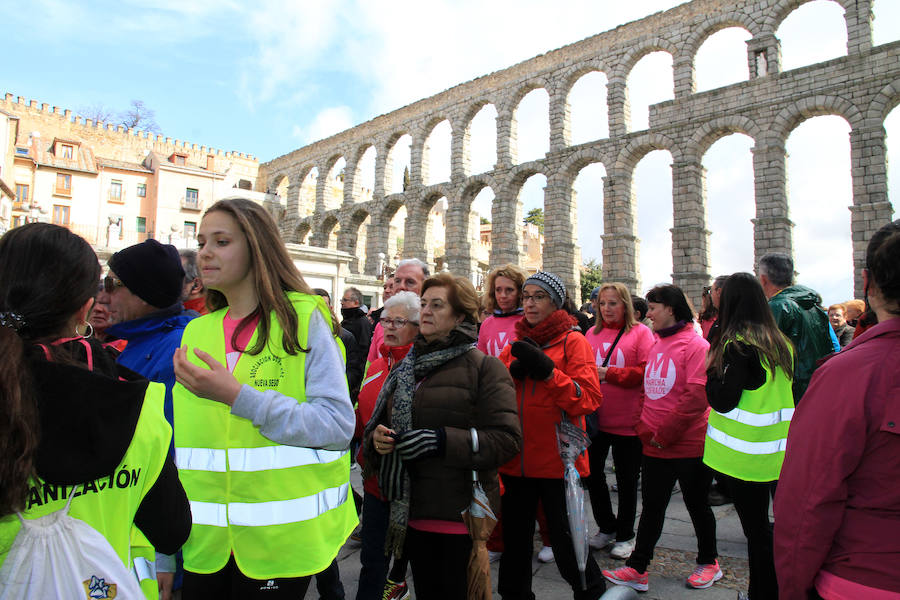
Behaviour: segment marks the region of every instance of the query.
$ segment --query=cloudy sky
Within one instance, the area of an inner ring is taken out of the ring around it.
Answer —
[[[156,110],[156,119],[166,136],[215,147],[251,153],[264,161],[470,79],[678,4],[677,0],[600,1],[476,0],[336,0],[329,2],[206,0],[131,0],[83,2],[31,0],[5,15],[6,62],[1,80],[4,91],[73,110],[100,104],[118,112],[134,98]],[[821,117],[804,122],[789,138],[789,186],[799,280],[820,290],[826,303],[848,299],[852,292],[849,228],[850,183],[848,125],[838,117]],[[735,134],[717,142],[704,158],[707,174],[713,274],[752,269],[752,175],[749,138]],[[670,278],[671,176],[669,153],[653,152],[638,165],[636,177],[643,288]],[[846,39],[840,6],[828,0],[816,0],[795,11],[779,30],[785,70],[846,54]],[[746,79],[745,31],[728,29],[710,38],[698,57],[698,89],[709,89]],[[671,60],[664,55],[650,55],[637,65],[629,81],[634,131],[646,127],[646,105],[672,97],[671,88],[658,82],[671,80]],[[577,180],[579,236],[584,258],[599,258],[603,166],[586,167]],[[599,73],[580,81],[572,95],[574,143],[606,136],[604,79]],[[539,92],[526,98],[519,110],[519,159],[538,156],[547,149],[546,96]],[[875,44],[900,39],[900,2],[875,0]],[[473,127],[473,170],[486,170],[493,162],[492,118],[485,112]],[[439,178],[449,152],[449,131],[437,130],[431,140],[433,175]],[[542,205],[543,177],[529,179],[521,196],[526,209]],[[889,153],[900,153],[900,111],[894,111],[887,124]],[[489,217],[489,191],[474,206]],[[891,180],[900,180],[896,161]]]

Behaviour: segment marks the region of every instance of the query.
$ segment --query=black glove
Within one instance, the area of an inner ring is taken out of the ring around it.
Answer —
[[[511,350],[511,354],[517,358],[523,365],[528,375],[537,380],[543,381],[550,377],[555,367],[553,360],[548,357],[533,341],[527,339],[513,342]]]
[[[446,434],[443,428],[437,429],[414,429],[403,432],[395,437],[395,449],[405,461],[411,461],[443,455],[446,441]]]
[[[523,363],[519,359],[514,359],[509,366],[509,370],[511,375],[514,379],[521,380],[525,379],[528,375],[527,370]]]

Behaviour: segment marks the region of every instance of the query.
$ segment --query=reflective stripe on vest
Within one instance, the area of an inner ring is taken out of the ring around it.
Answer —
[[[186,448],[180,447],[176,449],[176,465],[179,470],[193,470],[219,472],[226,472],[226,463],[229,470],[248,472],[272,470],[317,464],[326,464],[342,458],[348,451],[335,451],[289,446],[266,446],[255,448],[231,448],[227,449],[197,448]]]
[[[191,504],[193,524],[189,540],[183,547],[185,569],[200,574],[219,572],[232,556],[243,574],[253,580],[308,576],[328,567],[358,522],[353,502],[349,500],[349,452],[285,446],[265,438],[251,420],[233,415],[227,405],[200,399],[178,383],[174,389],[176,465]],[[302,403],[306,401],[305,383],[306,353],[287,354],[282,347],[283,332],[273,312],[270,321],[269,341],[258,355],[241,354],[232,372],[238,381],[260,390],[273,389]],[[224,365],[225,361],[224,319],[226,308],[190,321],[181,344],[203,349]],[[297,336],[301,347],[307,348],[310,316],[317,310],[330,327],[331,317],[320,297],[290,291],[287,295],[298,316]],[[209,368],[189,351],[188,360],[202,368]],[[248,347],[255,345],[258,330],[253,332]]]
[[[743,454],[754,455],[766,455],[784,452],[786,448],[787,439],[785,438],[767,442],[749,442],[729,435],[715,428],[711,425],[708,425],[707,436],[720,444]]]
[[[327,489],[310,496],[288,500],[253,503],[237,503],[221,504],[205,502],[191,502],[194,525],[208,525],[216,527],[226,527],[230,524],[239,526],[260,527],[292,523],[310,520],[338,507],[346,501],[349,493],[349,483],[336,487]]]
[[[784,457],[789,427],[794,411],[791,381],[779,367],[771,369],[764,366],[765,382],[756,390],[742,390],[737,407],[727,413],[713,411],[709,413],[703,460],[712,469],[741,480],[761,482],[776,481],[779,476]]]
[[[133,565],[132,572],[139,581],[146,579],[156,581],[156,566],[155,561],[151,561],[143,557],[136,557],[133,561]]]

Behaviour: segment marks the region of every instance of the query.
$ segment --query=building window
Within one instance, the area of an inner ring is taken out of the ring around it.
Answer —
[[[109,198],[109,202],[122,203],[123,201],[123,191],[122,182],[118,180],[113,180],[110,185]]]
[[[137,197],[143,198],[146,197],[146,184],[140,183],[138,184],[137,185]]]
[[[70,209],[68,206],[60,205],[54,205],[53,210],[52,223],[59,225],[68,226],[69,224],[69,213]]]
[[[200,209],[199,200],[199,190],[191,188],[186,188],[186,191],[184,201],[184,208],[195,209]]]
[[[27,205],[29,201],[29,186],[22,184],[16,184],[16,204]]]
[[[136,231],[139,233],[146,233],[146,217],[136,217]]]
[[[29,149],[26,147],[16,147],[16,154],[22,156],[27,156],[29,153]]]
[[[185,239],[192,240],[196,238],[196,234],[197,226],[196,222],[185,221],[183,230]]]
[[[69,174],[57,173],[56,181],[55,194],[70,196],[71,194],[71,175]]]
[[[66,144],[61,144],[61,157],[65,159],[73,159],[74,153],[74,146]]]

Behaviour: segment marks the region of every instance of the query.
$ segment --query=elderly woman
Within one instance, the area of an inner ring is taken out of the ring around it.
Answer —
[[[372,474],[364,480],[364,489],[360,560],[361,568],[356,600],[380,600],[386,588],[390,588],[386,597],[401,598],[409,593],[405,578],[407,561],[403,557],[395,560],[393,568],[388,574],[389,557],[385,556],[384,546],[389,514],[389,503],[381,493],[376,475]],[[420,299],[414,292],[402,291],[386,300],[382,308],[379,320],[384,330],[383,343],[378,350],[378,358],[368,366],[359,395],[357,411],[357,437],[361,437],[364,426],[371,418],[379,394],[389,374],[407,355],[419,331]],[[357,459],[360,465],[365,464],[361,448]]]
[[[584,429],[584,416],[598,409],[601,397],[599,381],[591,347],[583,335],[574,329],[576,320],[563,309],[566,291],[560,278],[550,272],[539,272],[525,279],[522,296],[525,317],[516,325],[516,341],[505,348],[500,357],[516,381],[518,412],[523,434],[522,451],[501,468],[505,492],[502,503],[504,552],[501,558],[498,590],[504,598],[533,598],[531,558],[535,516],[538,502],[543,503],[557,566],[562,576],[574,589],[576,599],[594,600],[603,593],[606,586],[594,557],[588,556],[586,568],[586,589],[580,591],[579,572],[567,517],[563,476],[564,467],[557,451],[556,426],[564,418]],[[582,455],[575,463],[582,476],[589,475],[587,456]]]
[[[502,363],[474,348],[478,300],[473,286],[467,279],[444,273],[425,280],[422,290],[419,333],[408,355],[387,376],[364,434],[365,473],[377,472],[382,494],[391,503],[386,545],[398,556],[404,548],[410,558],[417,595],[423,598],[465,598],[467,562],[473,544],[460,514],[472,501],[472,473],[474,469],[496,511],[499,507],[498,466],[516,454],[520,447],[521,432],[516,414],[514,384]],[[472,451],[476,436],[478,451]]]

